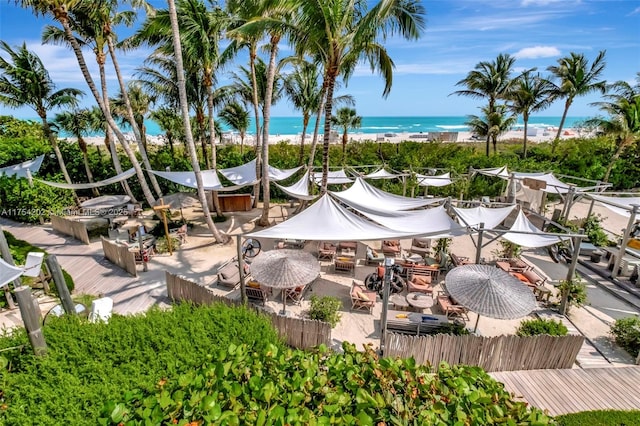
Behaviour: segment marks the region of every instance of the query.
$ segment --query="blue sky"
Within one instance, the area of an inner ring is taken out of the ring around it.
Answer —
[[[413,42],[397,39],[388,40],[385,45],[396,65],[392,90],[387,99],[382,98],[383,83],[380,77],[371,73],[367,65],[360,66],[347,84],[339,93],[355,96],[357,113],[364,116],[462,116],[477,113],[484,102],[450,94],[459,88],[455,86],[478,62],[494,60],[499,53],[507,53],[517,57],[516,70],[536,67],[544,74],[548,66],[557,64],[558,59],[572,52],[583,53],[591,62],[600,50],[606,50],[606,67],[603,78],[610,82],[621,80],[633,82],[640,67],[640,0],[576,0],[432,0],[423,2],[427,12],[427,28],[421,39]],[[72,52],[65,47],[40,44],[42,29],[50,20],[33,16],[30,11],[15,6],[13,2],[0,0],[0,39],[14,46],[24,43],[41,57],[58,88],[76,87],[86,91],[85,106],[94,103]],[[121,68],[130,79],[149,52],[143,50],[119,55]],[[598,95],[576,99],[569,112],[569,116],[594,116],[599,111],[588,103],[600,100]],[[274,116],[299,116],[285,101],[281,101],[271,109]],[[0,105],[0,115],[13,115],[17,117],[35,117],[34,112],[29,109],[12,110]],[[540,116],[558,116],[562,114],[563,102],[557,102]],[[109,69],[109,88],[112,95],[118,93],[114,73]],[[87,52],[86,58],[97,82],[98,76],[92,53]],[[166,8],[166,1],[151,1],[157,8]],[[119,29],[120,39],[129,34],[131,30]],[[291,52],[282,44],[282,56]],[[227,78],[223,75],[218,77],[223,85]]]

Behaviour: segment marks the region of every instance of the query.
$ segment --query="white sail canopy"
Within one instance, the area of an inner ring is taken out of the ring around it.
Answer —
[[[440,237],[445,237],[456,236],[466,234],[466,227],[462,226],[451,219],[443,206],[434,207],[434,208],[412,211],[402,211],[393,216],[376,214],[369,211],[359,211],[364,215],[370,219],[388,228],[404,232],[411,232],[422,235],[436,235]]]
[[[268,170],[269,168],[269,177],[270,181],[279,181],[284,180],[290,177],[303,167],[299,166],[291,169],[279,169],[269,165]],[[254,164],[255,166],[255,161]]]
[[[591,198],[599,202],[607,208],[615,213],[629,218],[633,209],[633,205],[640,205],[640,197],[628,197],[614,196],[604,195],[588,194]]]
[[[39,181],[50,186],[58,188],[67,189],[80,190],[85,189],[89,189],[101,187],[119,182],[133,176],[136,173],[134,167],[113,177],[100,181],[91,183],[75,184],[71,184],[41,180]]]
[[[472,208],[453,208],[454,211],[463,224],[470,226],[476,226],[484,222],[484,228],[489,229],[495,228],[503,222],[515,208],[515,206],[510,206],[498,208],[490,208],[481,206]]]
[[[346,190],[337,192],[331,192],[331,194],[343,202],[360,211],[379,212],[398,212],[398,211],[415,209],[440,202],[443,199],[426,199],[405,197],[389,193],[376,188],[364,181],[364,178],[357,178],[354,184]]]
[[[307,201],[315,199],[319,195],[309,195],[309,172],[307,171],[302,178],[292,185],[287,187],[281,185],[277,183],[274,183],[277,187],[290,196],[302,200],[307,200]]]
[[[565,183],[561,181],[551,173],[532,173],[514,172],[513,174],[515,179],[521,182],[526,178],[538,180],[546,182],[546,188],[541,190],[548,193],[565,194],[569,192],[571,185]],[[580,188],[575,187],[575,191],[580,191]]]
[[[0,287],[4,286],[21,276],[25,269],[10,265],[0,258]]]
[[[336,171],[328,171],[327,178],[327,184],[344,184],[353,182],[354,181],[345,174],[344,168]],[[312,172],[312,178],[317,185],[321,185],[322,181],[322,172]]]
[[[235,185],[242,185],[240,186],[252,185],[258,182],[256,171],[256,159],[249,162],[239,166],[223,169],[218,170],[221,174]]]
[[[38,173],[45,155],[40,155],[34,159],[30,160],[17,164],[0,168],[0,176],[4,175],[9,177],[14,176],[18,178],[27,178],[29,173],[32,175]]]
[[[509,232],[502,235],[503,238],[515,244],[525,247],[533,248],[544,247],[558,243],[567,238],[561,238],[557,236],[547,234],[533,225],[527,218],[521,210],[510,230],[516,232]]]
[[[450,172],[439,175],[432,176],[428,175],[416,174],[417,179],[419,185],[424,186],[432,186],[439,187],[446,186],[452,183]]]
[[[397,174],[394,174],[390,173],[383,168],[381,168],[381,169],[363,176],[361,176],[365,179],[389,179],[396,178],[402,175]]]
[[[261,238],[279,238],[292,239],[337,241],[352,240],[361,241],[408,237],[417,234],[413,232],[405,232],[393,230],[377,224],[354,213],[340,206],[329,194],[325,194],[315,203],[296,215],[270,228],[247,234],[246,237]]]
[[[477,169],[473,171],[477,173],[484,175],[489,176],[499,177],[503,179],[508,179],[510,175],[510,173],[507,168],[507,166],[503,166],[497,168]]]
[[[195,174],[193,171],[171,172],[151,171],[153,174],[181,185],[191,188],[197,188]],[[202,176],[203,186],[205,190],[221,191],[232,191],[241,188],[246,185],[238,185],[226,187],[222,185],[218,176],[215,170],[203,170],[201,173]]]

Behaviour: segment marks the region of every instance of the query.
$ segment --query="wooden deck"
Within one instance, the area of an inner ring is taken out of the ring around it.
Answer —
[[[638,393],[638,383],[640,383],[640,367],[621,367],[619,368],[599,368],[555,370],[536,370],[489,373],[493,377],[504,384],[506,389],[514,394],[517,399],[523,400],[536,407],[547,410],[552,416],[583,411],[611,409],[628,410],[640,408],[640,393]]]

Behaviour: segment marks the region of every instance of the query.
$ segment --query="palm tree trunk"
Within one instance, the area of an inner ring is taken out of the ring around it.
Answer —
[[[344,163],[344,159],[346,152],[346,148],[348,141],[348,132],[347,128],[345,128],[343,133],[342,140],[342,153],[343,161]]]
[[[137,124],[131,105],[131,104],[120,69],[111,37],[107,37],[107,44],[124,102],[128,121],[132,128],[143,163],[148,172],[147,175],[153,187],[155,192],[158,197],[162,197],[162,192],[154,174],[149,171],[152,170],[147,153],[146,130],[143,123],[142,127]]]
[[[117,175],[123,172],[121,164],[118,156],[117,149],[112,133],[108,125],[105,131],[105,138],[107,142],[114,166]],[[136,199],[128,184],[126,179],[121,182],[123,188],[125,192],[131,199],[132,203],[137,203]]]
[[[553,142],[552,143],[552,154],[555,153],[556,148],[559,143],[561,134],[566,118],[569,108],[571,104],[571,99],[567,99],[559,127],[555,138]]]
[[[212,85],[208,83],[207,88],[207,97],[208,117],[210,133],[209,134],[209,139],[211,146],[211,168],[215,170],[217,167],[217,153],[215,139],[215,131],[214,108],[214,97]],[[222,214],[218,196],[218,191],[212,191],[212,197],[213,205],[215,213],[218,217]],[[210,76],[204,79],[206,81],[212,81]]]
[[[250,47],[250,64],[252,87],[252,100],[253,104],[256,130],[256,138],[255,142],[256,156],[256,178],[260,180],[261,172],[261,153],[260,122],[259,105],[257,83],[257,79],[255,67],[255,60],[257,55],[255,43],[252,43]],[[254,196],[254,202],[253,207],[256,208],[258,204],[260,192],[260,183],[256,183],[253,188]]]
[[[299,156],[299,164],[301,165],[303,164],[304,152],[304,147],[306,135],[306,132],[310,118],[309,114],[305,113],[303,117],[303,127],[301,137]]]
[[[271,45],[270,58],[268,67],[265,97],[263,107],[263,125],[262,174],[263,204],[262,214],[258,224],[261,226],[269,226],[270,195],[269,164],[269,136],[270,114],[270,107],[272,102],[273,92],[273,88],[276,70],[276,60],[278,48],[278,44],[280,37],[276,36],[271,36]]]
[[[94,181],[92,172],[89,163],[88,153],[87,149],[87,145],[81,135],[78,135],[78,144],[83,156],[83,162],[88,182],[93,183]],[[97,188],[92,188],[92,192],[93,196],[99,196],[100,194]]]
[[[67,17],[59,20],[63,27],[67,40],[72,47],[82,73],[87,83],[99,106],[102,111],[109,126],[113,131],[129,158],[136,172],[144,195],[149,205],[155,205],[155,199],[152,194],[147,183],[143,172],[138,161],[125,138],[113,118],[108,107],[108,98],[103,99],[100,95],[89,71],[80,46],[71,29]]]
[[[490,156],[490,147],[491,135],[489,134],[487,134],[486,145],[486,155],[487,157]]]
[[[45,134],[49,140],[56,156],[62,173],[65,180],[68,184],[72,184],[65,162],[59,147],[56,135],[52,132],[46,117],[46,113],[39,114],[43,124],[43,129]],[[79,207],[80,202],[76,192],[72,189],[72,194],[75,202]]]
[[[312,171],[318,139],[319,129],[320,123],[324,109],[322,102],[316,114],[316,120],[314,128],[314,132],[312,140],[312,144],[310,150],[310,154],[308,162],[308,169]],[[324,99],[326,92],[325,88],[323,88],[322,98]]]
[[[619,144],[608,165],[605,173],[603,179],[603,183],[607,183],[614,165],[621,155],[624,150],[627,146],[633,139],[629,141],[622,139]]]
[[[528,124],[528,118],[525,114],[523,117],[524,126],[523,147],[523,158],[527,158],[527,144]]]
[[[177,79],[182,117],[185,130],[185,138],[196,180],[198,196],[202,206],[206,224],[217,242],[222,243],[226,241],[219,232],[212,219],[210,213],[203,184],[201,172],[191,128],[184,73],[180,40],[180,35],[176,10],[174,0],[168,0],[169,12],[173,38],[173,44],[176,63]]]
[[[331,74],[327,74],[327,79],[328,77],[326,100],[325,105],[325,114],[324,112],[325,119],[324,124],[323,147],[322,170],[321,193],[324,195],[327,191],[327,187],[329,159],[329,148],[331,127],[330,119],[332,112],[333,95],[335,84],[335,76]]]

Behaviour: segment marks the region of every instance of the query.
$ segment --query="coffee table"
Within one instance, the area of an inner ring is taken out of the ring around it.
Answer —
[[[396,307],[402,310],[403,310],[409,307],[409,303],[407,302],[406,297],[400,294],[394,294],[390,296],[389,301]]]
[[[433,296],[425,293],[418,292],[411,292],[406,295],[406,301],[410,306],[422,309],[432,307],[434,304]]]

